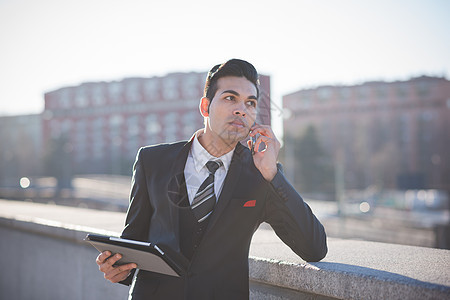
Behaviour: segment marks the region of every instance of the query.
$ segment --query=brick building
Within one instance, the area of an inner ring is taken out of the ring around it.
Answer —
[[[313,125],[316,129],[322,146],[333,161],[334,165],[341,164],[344,170],[344,181],[347,189],[363,189],[373,185],[388,188],[408,189],[413,188],[432,188],[450,190],[450,133],[450,81],[444,78],[423,76],[405,81],[387,82],[368,82],[352,86],[323,86],[297,91],[283,97],[283,106],[291,116],[284,121],[284,134],[294,139],[299,138],[308,125]],[[289,165],[295,165],[296,161],[293,156],[288,156]]]
[[[203,127],[203,119],[199,112],[198,105],[203,92],[206,73],[173,73],[163,77],[139,78],[128,78],[121,81],[84,83],[78,86],[60,88],[45,94],[45,109],[43,116],[44,140],[61,139],[64,151],[69,151],[75,173],[110,173],[129,173],[138,148],[145,145],[189,139],[195,130]],[[259,107],[259,123],[270,124],[270,77],[261,75],[261,97]]]

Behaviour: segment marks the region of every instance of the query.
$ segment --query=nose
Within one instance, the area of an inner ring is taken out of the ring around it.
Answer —
[[[247,113],[246,114],[246,110],[245,106],[241,105],[238,106],[234,108],[236,109],[233,110],[233,114],[237,116],[245,117]]]

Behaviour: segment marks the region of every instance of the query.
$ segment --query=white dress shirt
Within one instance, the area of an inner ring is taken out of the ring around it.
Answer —
[[[206,166],[206,163],[211,160],[222,160],[223,166],[219,167],[215,173],[214,189],[216,197],[218,200],[222,189],[225,178],[229,168],[234,151],[234,149],[220,157],[215,157],[208,153],[198,140],[199,130],[195,134],[189,154],[185,166],[184,173],[189,201],[191,205],[198,189],[205,179],[209,176],[209,172]]]

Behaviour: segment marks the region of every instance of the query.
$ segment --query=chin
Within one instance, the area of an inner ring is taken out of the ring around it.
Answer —
[[[235,143],[237,143],[247,138],[248,137],[248,133],[245,133],[233,131],[232,132],[228,132],[220,136],[226,141],[230,144]]]

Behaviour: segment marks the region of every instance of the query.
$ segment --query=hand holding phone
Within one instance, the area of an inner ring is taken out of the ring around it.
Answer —
[[[270,182],[273,179],[277,172],[277,161],[278,155],[281,145],[277,139],[270,126],[266,125],[254,124],[251,128],[249,134],[250,138],[247,143],[250,150],[253,156],[253,160],[256,167],[261,173],[266,180]]]

